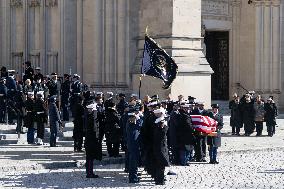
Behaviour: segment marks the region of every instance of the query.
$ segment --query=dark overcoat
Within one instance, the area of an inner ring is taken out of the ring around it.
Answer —
[[[234,102],[232,102],[231,107],[230,105],[231,110],[230,125],[238,128],[242,128],[243,126],[242,114],[241,105],[240,103],[238,104]]]
[[[265,103],[264,110],[265,108],[266,114],[265,112],[265,117],[266,125],[271,126],[275,126],[276,124],[276,117],[278,114],[277,105],[276,107],[275,103]]]
[[[153,150],[154,166],[162,167],[164,166],[168,166],[170,165],[169,161],[169,157],[167,143],[167,134],[168,126],[161,122],[157,123],[155,123],[153,130]]]
[[[119,125],[119,118],[118,114],[115,109],[108,108],[106,111],[105,129],[106,138],[107,142],[112,143],[117,143],[121,141],[122,135],[122,130]]]
[[[187,145],[194,145],[195,141],[195,139],[193,135],[194,130],[193,127],[191,118],[189,114],[184,111],[185,110],[180,109],[179,112],[178,116],[177,114],[178,119],[177,119],[178,121],[176,129],[176,133],[177,143],[178,147],[182,150],[184,150],[186,144]]]
[[[89,160],[95,159],[100,161],[101,159],[102,161],[102,147],[100,141],[99,143],[99,138],[97,133],[99,129],[96,127],[98,127],[96,123],[95,124],[96,115],[96,111],[91,110],[89,109],[85,109],[85,122],[84,120],[86,133],[85,136],[85,141],[84,145],[86,152],[86,159],[91,159]]]

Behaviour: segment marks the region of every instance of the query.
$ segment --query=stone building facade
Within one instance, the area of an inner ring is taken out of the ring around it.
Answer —
[[[40,66],[45,75],[55,71],[62,75],[64,73],[77,73],[81,75],[84,82],[92,86],[94,90],[134,92],[138,93],[139,77],[145,29],[148,25],[150,34],[176,61],[179,66],[179,73],[170,90],[165,91],[161,89],[162,83],[158,80],[146,77],[142,79],[142,95],[157,93],[165,97],[170,92],[174,98],[180,93],[197,97],[210,105],[211,99],[220,100],[228,100],[233,92],[244,93],[244,89],[253,90],[266,96],[273,95],[280,105],[284,106],[284,96],[281,90],[284,84],[281,76],[284,72],[284,67],[281,65],[284,59],[283,40],[284,0],[252,0],[251,3],[247,0],[87,0],[0,0],[0,64],[19,71],[19,76],[22,72],[22,63],[27,60],[31,60],[34,66]]]

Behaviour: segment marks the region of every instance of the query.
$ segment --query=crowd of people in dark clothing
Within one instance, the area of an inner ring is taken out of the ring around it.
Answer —
[[[46,127],[50,127],[50,147],[56,147],[59,129],[64,129],[64,123],[72,120],[74,124],[73,134],[74,146],[74,152],[86,152],[86,178],[97,178],[93,171],[93,160],[102,160],[103,155],[102,146],[105,139],[109,157],[121,157],[120,151],[125,151],[125,170],[129,175],[129,183],[139,183],[139,175],[138,168],[143,167],[154,180],[157,185],[165,185],[165,166],[176,165],[187,166],[191,161],[206,162],[207,146],[210,164],[218,164],[217,157],[217,150],[221,145],[221,130],[223,126],[223,117],[219,112],[219,104],[212,104],[210,111],[204,109],[204,102],[198,102],[191,96],[185,99],[184,95],[179,95],[177,101],[173,101],[169,95],[165,100],[160,100],[158,95],[146,96],[141,100],[135,93],[131,95],[97,92],[92,92],[80,80],[80,76],[76,74],[72,75],[64,74],[63,80],[59,80],[57,74],[53,73],[48,77],[44,77],[40,72],[40,68],[33,69],[30,62],[25,62],[25,73],[21,81],[16,79],[15,72],[2,66],[0,84],[0,121],[4,123],[7,110],[9,124],[14,124],[14,120],[18,120],[16,130],[19,135],[23,133],[23,126],[27,128],[27,143],[42,145]],[[257,137],[262,134],[263,122],[266,122],[268,133],[271,137],[275,132],[277,109],[271,96],[265,104],[260,96],[254,97],[248,93],[240,99],[236,94],[231,102],[230,100],[232,134],[240,135],[240,129],[244,124],[245,135],[249,136],[253,133],[256,125]],[[208,135],[194,129],[192,122],[191,115],[198,115],[207,116],[217,121],[217,129],[215,135]],[[35,140],[35,130],[37,135]]]
[[[245,136],[250,136],[256,129],[256,136],[261,136],[263,133],[263,125],[265,121],[266,123],[268,136],[272,137],[275,133],[276,119],[278,112],[277,107],[273,99],[273,96],[269,96],[266,101],[266,102],[262,99],[261,95],[255,95],[254,91],[250,91],[241,98],[236,94],[233,95],[233,99],[229,103],[229,107],[231,110],[230,124],[232,127],[232,134],[240,136],[240,130],[244,125]]]

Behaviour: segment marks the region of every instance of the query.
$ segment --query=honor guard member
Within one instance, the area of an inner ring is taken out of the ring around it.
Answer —
[[[81,94],[83,89],[83,85],[80,81],[80,76],[78,74],[74,74],[73,77],[73,83],[71,85],[71,98],[70,103],[71,105],[72,117],[74,113],[74,103],[75,105],[79,98],[79,97]]]
[[[208,136],[207,139],[207,143],[209,147],[209,152],[210,162],[208,163],[213,164],[219,164],[219,162],[217,160],[217,151],[218,147],[221,147],[221,129],[222,129],[224,124],[223,123],[223,117],[219,112],[219,105],[217,104],[213,104],[211,105],[212,109],[212,112],[210,112],[210,117],[216,121],[217,121],[217,131],[216,129],[217,135],[215,136]]]
[[[50,131],[50,147],[56,147],[56,142],[57,134],[59,130],[61,123],[60,117],[58,109],[56,105],[56,98],[57,97],[53,96],[49,98],[49,113]]]
[[[25,108],[24,125],[27,129],[28,128],[27,136],[27,140],[28,144],[34,144],[34,131],[35,133],[34,122],[35,115],[34,108],[34,93],[32,92],[28,92],[27,96],[27,100],[25,102]]]
[[[111,157],[120,157],[119,152],[119,148],[121,140],[122,132],[122,131],[119,125],[119,116],[115,108],[115,105],[112,101],[109,105],[108,109],[106,109],[105,130],[106,140],[107,150],[110,158]]]
[[[40,78],[41,83],[43,80],[44,79],[42,74],[41,73],[41,68],[39,67],[37,67],[35,68],[34,81],[38,81]]]
[[[93,164],[94,160],[98,160],[101,161],[102,159],[102,148],[99,141],[99,130],[98,126],[95,122],[96,118],[96,104],[92,103],[86,106],[84,117],[85,118],[84,125],[86,134],[85,135],[85,140],[84,145],[86,153],[86,178],[98,178],[99,176],[94,174],[93,169]]]
[[[23,80],[24,84],[26,80],[29,79],[30,79],[33,84],[34,72],[34,71],[32,67],[31,68],[31,63],[32,62],[28,61],[24,63],[25,70],[23,78]]]
[[[170,165],[169,160],[167,142],[167,131],[168,129],[167,122],[165,119],[165,109],[161,108],[154,110],[155,117],[156,115],[156,120],[154,121],[153,136],[153,145],[152,143],[153,149],[153,155],[154,175],[155,184],[158,185],[164,185],[165,183],[165,177],[164,170],[165,172],[165,167]]]
[[[69,121],[69,113],[68,108],[69,104],[70,92],[70,75],[68,74],[64,74],[64,80],[61,86],[61,102],[63,117],[63,121]]]
[[[83,101],[82,97],[79,97],[77,102],[74,106],[75,113],[73,122],[74,124],[73,134],[74,146],[74,152],[82,152],[82,148],[84,133],[83,122],[84,124],[84,110]]]
[[[128,106],[126,101],[125,100],[125,94],[121,93],[118,95],[119,100],[118,105],[117,103],[116,108],[118,112],[120,115],[121,117],[124,113],[124,111],[127,106]]]
[[[97,104],[96,108],[97,106],[97,117],[96,121],[99,126],[99,141],[102,146],[102,143],[105,132],[105,112],[102,96],[102,92],[99,92],[95,98],[95,103]]]
[[[39,145],[43,145],[44,133],[45,132],[44,128],[44,124],[47,123],[48,114],[47,113],[47,109],[45,106],[43,95],[44,91],[40,91],[37,93],[37,97],[34,104],[35,119],[35,123],[37,127],[37,144]]]
[[[196,139],[196,143],[194,149],[195,147],[195,157],[197,162],[206,162],[206,158],[205,160],[206,154],[206,143],[207,137],[202,134],[201,132],[195,131]],[[196,115],[209,116],[209,112],[206,110],[204,108],[205,103],[203,102],[198,102],[197,101],[198,107],[193,110],[191,114],[192,115]]]
[[[15,75],[15,70],[8,70],[9,75],[6,80],[7,94],[7,102],[8,120],[8,124],[13,124],[14,126],[14,119],[16,119],[16,111],[14,97],[17,91],[17,88],[14,73]]]
[[[15,104],[17,115],[17,124],[16,131],[18,134],[18,138],[20,138],[20,134],[24,134],[23,129],[23,125],[24,109],[24,99],[23,88],[20,82],[18,82],[17,87],[17,91],[14,100],[15,100]]]
[[[129,183],[138,183],[140,179],[138,177],[138,169],[140,162],[141,158],[140,139],[140,131],[143,122],[141,117],[139,115],[139,107],[137,107],[132,110],[129,111],[128,116],[128,120],[126,126],[127,152],[128,160],[127,163],[129,164],[124,167],[128,168],[129,174]]]
[[[107,92],[106,95],[106,99],[104,105],[104,106],[106,110],[107,111],[110,106],[111,108],[111,106],[114,102],[113,96],[113,92]]]
[[[7,90],[7,88],[5,84],[5,80],[4,78],[0,78],[0,123],[5,123],[6,106]]]
[[[38,78],[35,78],[33,87],[33,91],[34,91],[36,97],[37,92],[42,91],[44,91],[44,99],[46,99],[45,93],[46,94],[48,90],[47,86],[46,86],[42,83],[42,79],[40,77],[36,77]]]
[[[47,85],[49,92],[49,97],[54,96],[56,96],[56,100],[57,106],[60,110],[61,105],[60,102],[61,102],[60,99],[60,87],[61,89],[60,83],[57,76],[57,73],[53,73],[51,74],[51,78],[48,82]]]

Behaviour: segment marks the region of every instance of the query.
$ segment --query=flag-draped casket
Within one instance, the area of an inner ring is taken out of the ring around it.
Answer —
[[[195,115],[191,115],[192,121],[193,126],[195,130],[206,134],[210,134],[216,131],[217,126],[218,122],[213,119],[207,116]]]

